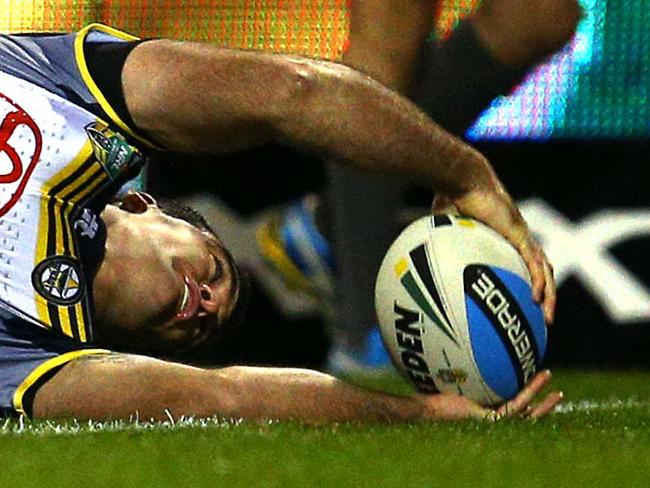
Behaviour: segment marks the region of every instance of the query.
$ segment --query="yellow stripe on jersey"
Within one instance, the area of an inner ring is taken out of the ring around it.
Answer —
[[[47,373],[58,367],[66,364],[73,360],[83,356],[103,354],[110,354],[112,351],[101,349],[85,349],[66,353],[46,361],[33,370],[27,377],[18,387],[14,393],[13,398],[13,405],[15,410],[22,415],[26,415],[23,402],[25,395],[31,387],[37,384],[40,379]]]
[[[56,174],[44,184],[42,190],[44,195],[49,195],[51,189],[55,187],[67,178],[83,164],[93,153],[90,141],[87,141],[74,159],[63,170]],[[49,216],[49,198],[42,198],[40,211],[38,235],[43,237],[37,241],[37,247],[35,255],[35,266],[48,257],[47,249],[48,245],[49,228],[51,224]],[[36,305],[39,319],[45,326],[52,327],[49,318],[48,303],[46,299],[37,294],[35,295]]]
[[[62,225],[62,232],[67,233],[67,241],[74,246],[74,240],[75,238],[70,217],[71,212],[74,208],[73,202],[81,201],[90,192],[94,190],[109,177],[104,170],[97,171],[98,165],[94,165],[91,169],[86,171],[82,177],[75,181],[73,185],[66,188],[66,192],[57,197],[57,201],[54,206],[54,217],[58,225]],[[72,307],[58,307],[60,323],[65,334],[74,337],[73,327],[78,332],[79,340],[84,343],[88,340],[87,328],[91,325],[86,323],[84,312],[84,302],[80,301]],[[71,193],[77,190],[89,180],[87,186],[70,200],[63,204],[58,198],[65,199],[66,195]],[[61,254],[73,255],[78,258],[76,250],[63,248]],[[57,231],[57,248],[60,237]],[[63,217],[59,218],[61,214],[61,210],[63,210]],[[73,325],[76,321],[76,327]]]
[[[72,184],[68,186],[61,193],[57,193],[54,206],[50,208],[51,213],[48,217],[56,222],[56,254],[69,255],[79,258],[78,254],[74,248],[74,237],[70,215],[74,207],[73,203],[81,200],[83,196],[94,190],[103,182],[107,180],[108,176],[103,170],[98,170],[99,165],[95,164],[85,171],[82,177],[76,178]],[[80,342],[87,342],[87,328],[91,325],[86,323],[83,312],[84,302],[80,302],[71,307],[57,307],[58,316],[62,331],[67,335],[74,337],[76,331]],[[83,185],[87,185],[83,191],[71,198],[67,196],[79,190]],[[62,239],[64,232],[66,238]],[[68,246],[64,245],[67,240]]]
[[[91,31],[95,30],[103,32],[125,41],[134,41],[139,40],[139,38],[102,24],[97,23],[93,23],[80,30],[75,39],[75,56],[79,70],[83,79],[91,93],[97,100],[104,111],[120,129],[136,140],[147,145],[149,147],[157,149],[162,149],[152,142],[140,136],[123,121],[107,100],[93,79],[88,69],[83,47],[86,38]]]
[[[48,196],[42,200],[39,223],[39,235],[45,237],[39,241],[36,256],[36,264],[53,255],[72,256],[79,259],[70,216],[75,207],[74,203],[81,201],[91,192],[107,180],[108,176],[99,163],[87,164],[93,157],[92,144],[88,141],[71,163],[44,184],[44,195]],[[80,302],[72,306],[58,306],[50,303],[40,295],[35,298],[40,321],[52,328],[54,322],[58,323],[62,332],[69,337],[77,337],[82,343],[87,341],[89,324],[86,319],[90,312],[84,313],[84,303]],[[69,183],[55,191],[54,189],[64,184],[68,178],[72,178]]]
[[[84,183],[87,180],[92,176],[92,180],[70,200],[73,202],[82,201],[99,186],[109,178],[107,174],[103,169],[96,173],[92,171],[87,171],[81,179],[80,184],[75,187],[80,188]],[[83,342],[87,342],[88,338],[87,330],[90,324],[86,323],[84,312],[84,306],[82,301],[74,305],[74,311],[78,326],[79,341]],[[75,238],[74,234],[74,230],[71,226],[70,214],[74,207],[68,203],[65,213],[64,221],[66,225],[70,243]],[[95,165],[96,170],[100,165]]]

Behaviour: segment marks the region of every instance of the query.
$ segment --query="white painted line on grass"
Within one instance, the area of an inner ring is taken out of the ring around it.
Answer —
[[[565,414],[575,412],[604,411],[650,408],[650,402],[646,401],[628,400],[609,400],[605,401],[584,400],[576,402],[563,402],[555,408],[555,413],[560,413]]]

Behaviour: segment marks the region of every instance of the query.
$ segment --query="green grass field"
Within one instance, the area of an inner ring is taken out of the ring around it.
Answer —
[[[589,372],[557,371],[553,385],[565,391],[566,399],[560,411],[538,422],[508,420],[492,425],[468,421],[448,424],[374,425],[349,424],[311,429],[294,423],[253,424],[188,421],[150,425],[140,423],[66,424],[8,421],[0,426],[0,486],[40,487],[51,486],[179,486],[268,487],[357,486],[384,487],[543,487],[650,486],[650,469],[642,467],[650,457],[650,372]],[[399,379],[386,377],[372,382],[372,386],[397,390],[404,388]]]

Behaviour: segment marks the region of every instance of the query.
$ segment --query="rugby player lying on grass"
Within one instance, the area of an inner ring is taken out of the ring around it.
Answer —
[[[542,303],[548,322],[552,320],[556,294],[550,266],[493,169],[480,153],[443,131],[412,104],[371,79],[341,65],[296,57],[221,49],[214,46],[158,40],[139,43],[127,35],[102,26],[92,26],[76,34],[58,36],[0,37],[0,145],[2,160],[0,215],[0,269],[2,317],[0,321],[0,406],[7,412],[31,413],[35,418],[165,418],[167,411],[176,416],[218,416],[255,419],[290,418],[310,422],[374,419],[394,420],[478,417],[523,414],[537,417],[551,410],[562,396],[552,392],[536,407],[528,407],[550,376],[541,372],[515,400],[492,412],[454,395],[396,397],[359,389],[321,373],[298,370],[238,367],[209,370],[101,349],[96,346],[155,354],[188,350],[219,339],[219,332],[238,315],[241,299],[238,269],[216,236],[200,224],[194,225],[162,211],[150,195],[132,192],[114,202],[116,191],[143,166],[147,147],[213,154],[274,140],[371,170],[398,172],[428,184],[463,213],[483,221],[507,237],[521,253],[531,273],[535,298]]]

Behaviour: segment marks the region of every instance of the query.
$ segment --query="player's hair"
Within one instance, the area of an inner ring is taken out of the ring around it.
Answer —
[[[193,208],[178,201],[178,200],[163,198],[156,198],[157,205],[164,213],[172,217],[180,219],[186,222],[200,230],[205,231],[217,237],[217,235],[208,223],[204,216]]]
[[[250,278],[248,274],[245,270],[238,266],[230,252],[224,246],[223,250],[232,267],[236,269],[239,279],[239,291],[237,301],[233,310],[227,320],[219,324],[219,333],[214,336],[215,340],[222,336],[231,329],[236,327],[244,321],[246,317],[250,301],[251,289]],[[165,198],[156,198],[157,203],[162,212],[169,216],[183,220],[199,230],[206,232],[218,238],[217,234],[208,223],[204,216],[195,209],[176,200]],[[205,344],[202,349],[210,347],[210,344]],[[198,351],[191,351],[195,353]]]

